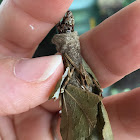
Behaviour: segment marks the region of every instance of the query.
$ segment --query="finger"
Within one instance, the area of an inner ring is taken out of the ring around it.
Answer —
[[[62,140],[62,137],[60,131],[61,119],[62,118],[58,117],[58,121],[56,127],[56,137],[58,140]]]
[[[100,83],[102,87],[106,87],[112,84],[131,72],[140,68],[140,37],[139,39],[140,33],[140,28],[139,24],[140,22],[139,18],[140,12],[140,1],[138,1],[133,3],[108,19],[106,20],[94,29],[84,34],[80,37],[82,54],[85,59],[88,63],[92,69]]]
[[[3,55],[7,55],[25,57],[30,57],[33,55],[34,51],[38,45],[50,30],[62,17],[72,2],[72,0],[66,1],[68,0],[41,0],[37,1],[27,0],[4,0],[1,5],[0,8],[0,44],[1,54]]]
[[[56,102],[54,99],[50,99],[52,100],[49,100],[41,105],[42,107],[48,111],[53,113],[57,112],[61,109],[60,104],[60,100],[56,100]]]
[[[7,117],[1,116],[0,117],[0,139],[3,140],[16,140],[16,136],[13,124],[12,119],[10,119],[10,118],[6,116]]]
[[[140,118],[139,120],[140,112],[139,108],[140,104],[140,88],[137,88],[137,89],[124,93],[119,94],[114,96],[111,96],[106,98],[105,97],[103,101],[107,110],[111,123],[111,124],[113,131],[114,136],[116,140],[120,139],[120,140],[122,139],[133,140],[131,139],[136,140],[140,138],[140,132],[139,134],[140,126]]]
[[[31,59],[19,59],[19,60],[12,58],[14,59],[8,58],[4,58],[0,60],[0,90],[0,115],[15,114],[26,111],[47,101],[48,98],[52,91],[53,91],[56,84],[59,79],[62,75],[63,71],[63,66],[62,59],[61,55],[54,55],[56,56],[51,56],[39,58]]]
[[[37,107],[27,112],[20,114],[16,116],[15,117],[15,126],[17,138],[19,140],[49,140],[53,140],[53,137],[51,129],[53,115],[42,108],[41,107]]]

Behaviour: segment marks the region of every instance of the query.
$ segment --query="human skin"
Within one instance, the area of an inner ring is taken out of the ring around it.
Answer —
[[[72,0],[42,0],[38,1],[26,0],[5,0],[0,7],[0,78],[0,139],[7,140],[53,140],[52,132],[51,129],[52,123],[55,119],[56,113],[59,109],[58,102],[47,101],[57,82],[63,73],[63,65],[61,56],[53,56],[31,59],[36,47],[51,29],[63,16],[72,2]],[[136,1],[130,5],[106,20],[94,29],[80,36],[81,52],[84,58],[92,69],[103,88],[109,86],[122,78],[126,75],[140,68],[140,24],[140,2]],[[108,97],[103,100],[109,116],[115,140],[136,140],[140,139],[140,118],[139,120],[140,112],[139,108],[140,104],[140,87],[131,91]]]

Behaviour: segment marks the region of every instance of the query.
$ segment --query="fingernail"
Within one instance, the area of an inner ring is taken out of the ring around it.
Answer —
[[[42,57],[38,58],[28,59],[22,59],[18,61],[15,65],[14,69],[14,73],[16,77],[26,81],[29,82],[37,82],[44,81],[50,77],[55,71],[62,61],[62,56],[60,55],[54,55],[52,56]]]

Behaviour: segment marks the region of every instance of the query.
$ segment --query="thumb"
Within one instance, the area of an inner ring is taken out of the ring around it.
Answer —
[[[55,56],[50,56],[31,59],[25,59],[5,58],[1,58],[0,61],[0,111],[0,115],[4,115],[15,114],[19,113],[24,112],[45,102],[48,98],[55,86],[57,82],[62,75],[63,71],[63,66],[62,59],[61,55],[53,55]]]

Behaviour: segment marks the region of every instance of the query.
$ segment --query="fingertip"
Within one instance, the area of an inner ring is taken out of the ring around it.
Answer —
[[[32,0],[14,0],[15,4],[19,7],[25,11],[33,17],[41,21],[49,23],[57,23],[60,19],[65,13],[68,9],[73,0],[50,0],[52,1],[48,0],[42,0],[33,2]],[[57,13],[56,11],[57,9]]]
[[[55,25],[62,18],[72,2],[72,0],[42,0],[37,1],[27,0],[5,0],[0,8],[0,35],[1,37],[0,42],[1,54],[9,56],[28,57],[32,57],[33,54],[35,50],[38,45],[48,33]]]
[[[62,56],[60,55],[53,55],[51,56],[39,58],[29,59],[21,59],[15,64],[14,71],[15,76],[20,79],[28,82],[37,82],[44,81],[50,77],[56,70],[62,62]],[[59,70],[61,68],[60,66]],[[32,67],[32,71],[31,69]]]
[[[8,58],[5,60],[0,60],[0,64],[4,63],[4,65],[0,65],[1,70],[0,77],[1,77],[0,82],[0,97],[1,95],[0,102],[1,102],[0,107],[0,115],[9,115],[21,113],[29,110],[47,101],[51,93],[54,89],[58,81],[61,77],[63,73],[63,65],[62,60],[54,72],[48,77],[44,79],[40,81],[41,80],[37,81],[34,79],[35,81],[26,81],[28,79],[22,79],[14,75],[13,70],[14,65],[17,60],[15,59],[12,60]],[[33,72],[35,74],[33,71],[37,70],[37,74],[39,72],[40,74],[39,68],[42,69],[47,69],[47,59],[48,57],[44,57],[42,58],[38,58],[32,61],[35,61],[36,68],[30,67],[28,70],[23,68],[25,73],[23,74],[27,74],[30,78],[34,78],[33,77],[29,75]],[[26,68],[27,67],[32,65],[25,64]],[[48,68],[50,72],[50,69],[51,65],[50,64]],[[23,69],[18,70],[21,72],[22,70]],[[50,63],[54,63],[50,61]],[[54,57],[52,56],[49,57],[51,59],[50,57]],[[43,64],[43,68],[42,66]],[[45,76],[46,77],[46,73]]]
[[[140,25],[139,27],[140,19],[139,17],[140,13],[140,6],[139,2],[135,2],[123,9],[109,18],[107,19],[95,28],[84,34],[80,37],[81,47],[81,51],[84,58],[92,69],[100,83],[102,87],[106,87],[114,83],[130,73],[140,68],[140,46],[139,48],[140,41],[139,37],[140,33]]]

